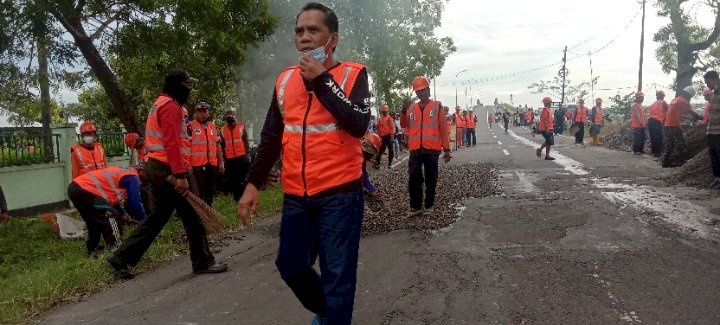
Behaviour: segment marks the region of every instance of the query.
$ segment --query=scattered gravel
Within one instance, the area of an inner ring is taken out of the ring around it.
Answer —
[[[440,229],[448,226],[457,220],[459,208],[463,199],[484,197],[498,194],[497,181],[497,173],[495,165],[488,163],[474,163],[461,165],[441,165],[437,187],[435,204],[433,214],[422,214],[412,217],[408,216],[409,205],[408,182],[407,168],[403,165],[391,170],[384,169],[371,175],[372,182],[379,190],[381,197],[381,203],[367,198],[363,228],[363,234],[382,233],[403,229],[424,230],[431,230]]]
[[[703,189],[707,189],[714,177],[711,171],[711,164],[707,147],[692,159],[687,161],[684,165],[676,169],[667,179],[668,184],[673,185],[684,185]]]

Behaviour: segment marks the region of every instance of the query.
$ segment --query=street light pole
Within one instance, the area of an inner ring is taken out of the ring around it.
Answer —
[[[456,108],[458,105],[458,90],[457,79],[460,74],[467,71],[467,69],[464,69],[456,74],[455,79],[455,83],[456,93],[455,100]]]

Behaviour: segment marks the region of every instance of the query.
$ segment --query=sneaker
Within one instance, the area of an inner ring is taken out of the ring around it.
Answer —
[[[319,315],[315,315],[311,323],[311,325],[324,325],[325,323],[325,319]]]
[[[542,155],[542,148],[537,148],[536,151],[536,155],[539,159]]]
[[[425,208],[425,211],[424,209],[423,214],[428,216],[432,216],[435,212],[433,207],[428,207],[430,208]]]
[[[219,273],[225,272],[228,268],[226,264],[221,264],[215,263],[203,269],[195,269],[194,268],[193,273],[198,274]]]
[[[547,156],[546,155],[545,160],[555,160],[555,158],[553,157]]]
[[[710,184],[709,188],[712,189],[720,189],[720,179],[716,179]]]
[[[113,255],[106,256],[106,260],[115,270],[115,275],[122,279],[132,279],[135,275],[129,271],[129,266],[120,260],[120,259]]]
[[[419,215],[423,213],[422,209],[416,209],[410,208],[408,211],[408,217],[414,217]]]

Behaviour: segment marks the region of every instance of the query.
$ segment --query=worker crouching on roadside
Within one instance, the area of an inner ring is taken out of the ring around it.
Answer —
[[[133,220],[130,215],[134,216],[135,220],[140,221],[145,218],[145,212],[140,193],[141,186],[140,175],[144,175],[144,168],[141,164],[130,168],[112,167],[91,171],[74,179],[68,186],[68,196],[86,224],[88,232],[86,246],[88,255],[97,255],[105,248],[99,245],[101,235],[108,247],[116,246],[121,239],[115,236],[121,233],[123,223]],[[112,208],[121,215],[121,222],[108,217],[108,213]],[[129,215],[122,207],[121,201],[127,201],[131,211]]]

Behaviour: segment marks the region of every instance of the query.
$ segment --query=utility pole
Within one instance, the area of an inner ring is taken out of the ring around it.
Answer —
[[[457,79],[460,74],[467,71],[467,69],[464,69],[456,74],[455,79],[456,96],[455,97],[455,105],[457,108],[458,104],[458,94]]]
[[[594,87],[593,72],[592,63],[591,52],[588,52],[589,59],[590,63],[590,73],[591,79],[590,77],[591,87],[591,98],[595,98],[594,93]]]
[[[639,63],[638,82],[638,86],[637,90],[640,91],[642,90],[642,80],[643,74],[642,76],[643,68],[643,56],[644,48],[645,14],[645,10],[646,0],[643,0],[642,11],[643,9],[642,20],[641,34],[640,43],[640,54]]]
[[[432,78],[433,82],[433,99],[436,100],[437,100],[436,89],[436,84],[435,77]]]
[[[559,74],[562,79],[562,83],[561,104],[565,104],[565,97],[566,79],[567,71],[566,67],[567,51],[567,45],[564,49],[563,54],[563,58],[562,62],[563,64],[561,70]]]

